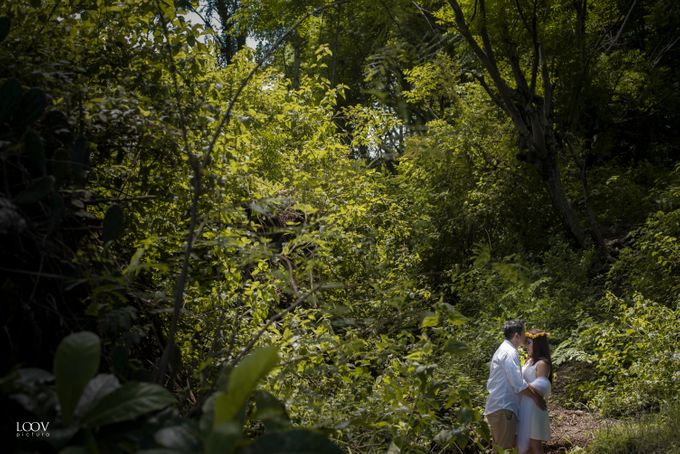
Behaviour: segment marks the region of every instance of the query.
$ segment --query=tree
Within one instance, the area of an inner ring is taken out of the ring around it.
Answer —
[[[236,53],[244,47],[246,43],[247,31],[238,18],[238,14],[241,8],[241,2],[238,0],[207,0],[206,11],[209,17],[216,12],[221,30],[219,37],[221,59],[224,64],[230,64]]]
[[[489,11],[485,0],[474,2],[472,14],[466,15],[459,0],[449,0],[456,29],[461,35],[481,66],[485,74],[473,73],[491,99],[509,115],[517,132],[519,150],[517,158],[530,164],[538,172],[548,191],[554,209],[578,245],[583,248],[586,243],[586,234],[574,211],[563,186],[560,168],[560,155],[564,153],[564,143],[556,128],[554,101],[555,86],[551,74],[542,35],[543,27],[540,22],[548,12],[537,0],[530,3],[516,1],[513,9],[507,2],[500,2],[494,12]],[[576,29],[582,32],[585,25],[585,1],[573,3],[576,10]],[[522,38],[527,38],[530,45],[530,59],[523,58]],[[597,244],[603,244],[598,237]]]

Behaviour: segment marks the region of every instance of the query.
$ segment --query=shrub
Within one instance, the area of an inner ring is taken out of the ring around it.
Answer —
[[[594,440],[588,450],[593,454],[607,454],[642,453],[646,454],[659,453],[680,453],[680,406],[679,402],[674,402],[658,414],[647,416],[631,424],[630,422],[603,429],[597,432]]]
[[[635,293],[632,303],[608,293],[602,302],[613,316],[611,320],[595,323],[581,333],[579,342],[597,373],[597,378],[592,382],[580,386],[589,396],[590,403],[606,414],[632,414],[644,410],[657,409],[665,399],[677,395],[680,390],[680,310],[674,310]]]

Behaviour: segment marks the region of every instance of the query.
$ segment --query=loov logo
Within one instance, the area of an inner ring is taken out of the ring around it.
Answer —
[[[32,422],[17,422],[16,425],[17,434],[17,438],[22,437],[49,437],[50,435],[48,429],[50,422],[38,422],[34,421]]]

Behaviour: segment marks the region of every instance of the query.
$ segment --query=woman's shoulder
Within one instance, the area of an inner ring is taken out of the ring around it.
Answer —
[[[551,367],[551,365],[549,361],[543,358],[538,358],[533,365],[539,370],[544,370],[549,371]]]

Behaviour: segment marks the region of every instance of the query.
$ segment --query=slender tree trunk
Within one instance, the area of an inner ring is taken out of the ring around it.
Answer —
[[[554,210],[558,214],[567,230],[581,249],[586,246],[586,235],[575,215],[565,191],[561,180],[559,164],[557,157],[557,150],[549,150],[547,158],[540,163],[540,173],[549,193]]]
[[[542,103],[538,103],[541,108],[533,107],[518,110],[519,114],[513,118],[519,131],[525,131],[519,138],[519,147],[524,150],[519,154],[527,161],[534,165],[545,185],[550,197],[554,211],[558,214],[567,231],[582,249],[586,244],[586,235],[579,221],[576,216],[562,184],[559,160],[561,144],[556,140],[553,123],[546,114],[545,99]],[[523,105],[527,106],[532,105],[528,102],[523,101]]]
[[[297,90],[300,86],[300,77],[301,55],[301,51],[302,41],[296,31],[293,35],[292,43],[293,47],[294,55],[292,72],[292,76],[293,88]]]
[[[340,23],[340,13],[341,5],[335,13],[334,37],[332,49],[331,72],[330,79],[331,87],[336,87],[337,70],[337,66],[339,45]]]

